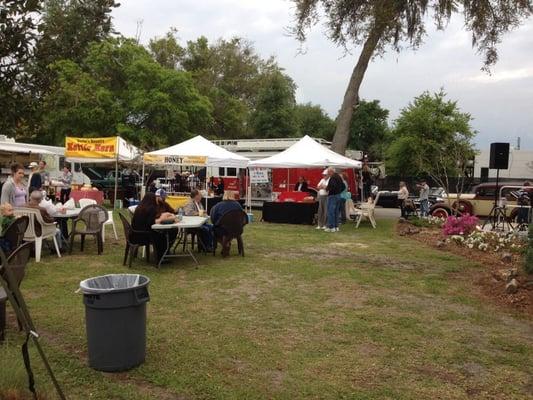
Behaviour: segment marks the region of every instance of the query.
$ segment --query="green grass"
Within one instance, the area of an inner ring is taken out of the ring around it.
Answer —
[[[378,221],[378,228],[346,226],[337,234],[318,232],[311,227],[253,223],[247,227],[245,236],[246,258],[233,256],[226,260],[208,255],[199,257],[201,265],[197,270],[189,259],[181,259],[159,270],[137,259],[132,270],[122,266],[123,243],[107,239],[104,256],[97,257],[93,247],[60,259],[46,254],[41,264],[31,264],[22,287],[47,353],[69,399],[292,399],[303,398],[326,399],[524,399],[533,397],[533,325],[531,321],[496,308],[474,295],[472,283],[461,279],[461,270],[483,267],[469,260],[421,246],[418,242],[394,236],[392,221]],[[140,367],[123,374],[105,374],[86,367],[84,312],[81,295],[75,293],[80,279],[115,272],[136,272],[149,276],[151,280],[148,313],[147,361]],[[0,391],[10,389],[24,390],[25,378],[18,347],[22,339],[10,317],[7,343],[0,347]],[[39,359],[34,355],[38,388],[55,398]]]

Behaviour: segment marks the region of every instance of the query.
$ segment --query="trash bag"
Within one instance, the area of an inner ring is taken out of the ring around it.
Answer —
[[[145,276],[137,274],[110,274],[108,275],[100,276],[87,279],[80,282],[80,288],[83,294],[97,294],[115,292],[129,290],[148,285],[149,279]]]

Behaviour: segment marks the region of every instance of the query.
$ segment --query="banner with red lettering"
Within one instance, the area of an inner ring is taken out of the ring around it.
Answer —
[[[65,146],[65,157],[70,158],[82,158],[109,159],[113,159],[117,157],[118,145],[118,137],[90,138],[82,138],[66,137]]]

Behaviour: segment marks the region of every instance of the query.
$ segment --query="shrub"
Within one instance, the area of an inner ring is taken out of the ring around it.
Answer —
[[[525,263],[524,268],[527,274],[533,274],[533,224],[529,224],[528,241],[528,245],[525,258]]]
[[[443,226],[443,231],[444,235],[448,236],[457,235],[468,235],[474,231],[475,231],[479,221],[477,217],[467,214],[465,214],[459,217],[453,216],[449,216],[446,220]]]

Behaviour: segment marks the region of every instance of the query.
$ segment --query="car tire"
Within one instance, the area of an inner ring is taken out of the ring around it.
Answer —
[[[450,214],[449,210],[443,207],[435,207],[431,212],[431,214],[433,217],[442,218],[446,219]]]

